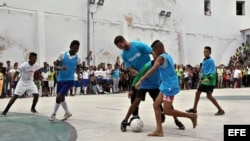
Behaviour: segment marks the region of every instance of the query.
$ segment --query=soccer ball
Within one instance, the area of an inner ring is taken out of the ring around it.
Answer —
[[[144,125],[142,121],[143,120],[136,118],[138,119],[134,119],[132,120],[130,125],[133,132],[138,132],[142,131]]]

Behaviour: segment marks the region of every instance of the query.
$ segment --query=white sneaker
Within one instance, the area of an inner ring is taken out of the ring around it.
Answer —
[[[49,121],[54,121],[56,117],[55,113],[54,115],[53,113],[49,119]]]
[[[65,113],[64,118],[60,120],[62,120],[63,121],[68,119],[73,115],[70,113]]]

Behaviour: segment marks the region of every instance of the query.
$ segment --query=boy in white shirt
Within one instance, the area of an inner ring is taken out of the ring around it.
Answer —
[[[20,73],[21,75],[20,79],[17,84],[14,94],[11,99],[10,99],[8,104],[2,113],[2,115],[5,115],[6,117],[7,112],[8,112],[12,105],[18,97],[23,95],[26,91],[29,94],[33,94],[33,102],[31,108],[31,112],[33,113],[37,113],[36,109],[35,108],[38,101],[39,96],[38,94],[38,90],[33,80],[34,72],[39,69],[37,62],[36,64],[37,58],[37,54],[33,52],[31,52],[29,56],[29,61],[27,62],[22,63],[19,68],[19,71],[16,72],[12,78],[11,83],[14,84],[14,81],[16,77]]]

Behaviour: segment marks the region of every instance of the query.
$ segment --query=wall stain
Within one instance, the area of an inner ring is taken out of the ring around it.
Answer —
[[[129,14],[124,16],[126,21],[127,21],[127,25],[130,26],[134,25],[133,24],[133,19],[134,19],[131,13],[129,13]]]
[[[5,41],[5,38],[1,36],[0,37],[0,54],[4,49],[5,51],[5,43],[4,45]]]
[[[14,48],[12,47],[19,49],[17,50],[21,50],[24,58],[27,59],[29,54],[29,50],[21,45],[22,44],[19,44],[15,41],[13,41],[5,37],[0,35],[0,59],[6,58],[2,55],[5,53],[8,54],[4,51],[6,51],[10,48]],[[16,58],[17,60],[19,59],[17,58]]]

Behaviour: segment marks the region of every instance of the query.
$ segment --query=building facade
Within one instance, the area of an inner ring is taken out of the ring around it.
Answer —
[[[93,51],[93,60],[89,63],[96,65],[102,62],[107,63],[114,63],[117,56],[119,56],[121,51],[116,48],[113,42],[115,36],[119,35],[123,35],[130,40],[140,40],[150,44],[155,40],[158,39],[164,42],[167,52],[171,54],[177,64],[187,64],[196,65],[200,63],[203,58],[203,50],[204,46],[208,45],[212,47],[212,57],[215,59],[216,65],[223,64],[228,64],[230,56],[234,55],[236,49],[244,42],[248,39],[249,35],[248,29],[250,25],[250,15],[249,17],[250,2],[246,0],[125,0],[69,0],[42,0],[14,0],[10,1],[6,0],[0,0],[0,57],[1,61],[10,60],[13,62],[22,62],[27,60],[28,52],[33,51],[39,53],[39,62],[40,66],[46,60],[50,65],[56,59],[59,52],[68,50],[70,42],[75,39],[80,41],[81,44],[79,54],[84,60],[89,50]]]

